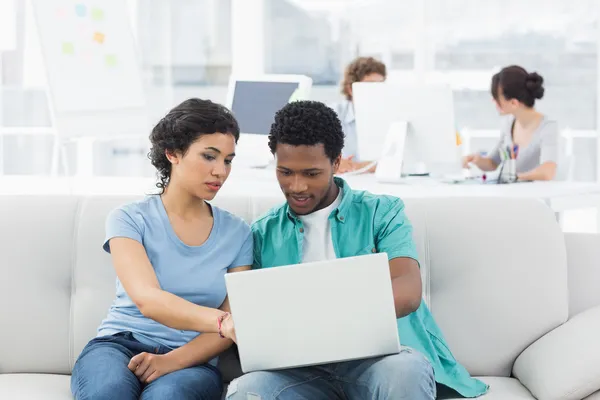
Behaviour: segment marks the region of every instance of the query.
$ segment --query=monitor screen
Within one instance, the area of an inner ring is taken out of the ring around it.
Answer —
[[[239,124],[241,133],[268,135],[271,125],[274,120],[275,113],[288,103],[299,86],[299,82],[253,81],[236,81],[231,109]]]

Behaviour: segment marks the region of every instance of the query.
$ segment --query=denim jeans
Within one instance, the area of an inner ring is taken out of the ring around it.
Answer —
[[[405,346],[400,353],[391,356],[286,370],[249,373],[233,381],[228,388],[226,399],[231,400],[301,399],[312,400],[322,399],[326,400],[341,399],[355,400],[364,399],[380,400],[384,399],[395,400],[399,399],[422,400],[436,399],[436,385],[433,368],[423,355]]]
[[[161,354],[166,354],[170,350],[165,347],[154,347],[143,344],[133,338],[132,333],[124,332],[116,335],[96,338],[90,341],[83,350],[72,371],[71,384],[71,391],[76,400],[101,400],[105,399],[118,400],[152,400],[165,399],[198,400],[219,399],[222,393],[222,381],[220,373],[215,367],[207,364],[180,370],[164,375],[149,384],[142,384],[135,375],[128,368],[128,363],[132,357],[142,352]]]

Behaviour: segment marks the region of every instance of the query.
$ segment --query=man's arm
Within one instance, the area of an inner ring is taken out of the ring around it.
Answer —
[[[421,303],[422,293],[422,284],[417,252],[413,237],[412,225],[404,213],[404,204],[400,199],[387,197],[382,199],[375,217],[375,224],[377,228],[375,239],[377,251],[388,254],[395,309],[397,318],[403,317],[417,310]]]
[[[392,287],[397,318],[401,318],[417,310],[421,303],[422,291],[422,285],[421,276],[418,264],[414,259],[405,257],[398,257],[389,261],[392,283]]]

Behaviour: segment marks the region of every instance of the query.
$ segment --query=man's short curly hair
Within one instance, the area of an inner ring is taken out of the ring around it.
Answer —
[[[347,100],[352,100],[352,94],[350,93],[351,85],[356,82],[360,82],[368,75],[376,73],[381,75],[385,78],[387,74],[386,65],[372,57],[359,57],[354,60],[346,67],[343,80],[341,84],[341,93],[345,96]]]
[[[212,101],[195,98],[191,98],[174,107],[166,116],[161,119],[153,129],[150,135],[151,148],[148,157],[151,161],[152,165],[156,168],[159,182],[155,185],[163,192],[169,183],[172,165],[165,155],[167,151],[174,153],[178,152],[185,154],[193,142],[203,135],[217,133],[232,134],[237,144],[240,133],[238,122],[230,111],[225,107]]]
[[[295,146],[304,145],[311,146],[323,144],[326,155],[333,162],[341,153],[344,146],[344,135],[341,123],[335,111],[321,102],[313,101],[295,101],[286,105],[276,113],[274,122],[271,127],[269,138],[269,145],[271,152],[275,155],[277,144],[287,144]]]

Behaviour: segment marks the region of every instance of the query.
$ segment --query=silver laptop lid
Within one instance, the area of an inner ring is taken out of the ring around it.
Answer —
[[[380,356],[397,353],[400,348],[388,260],[385,253],[369,255],[228,274],[225,276],[231,308],[235,323],[242,369],[245,372],[296,367]]]

